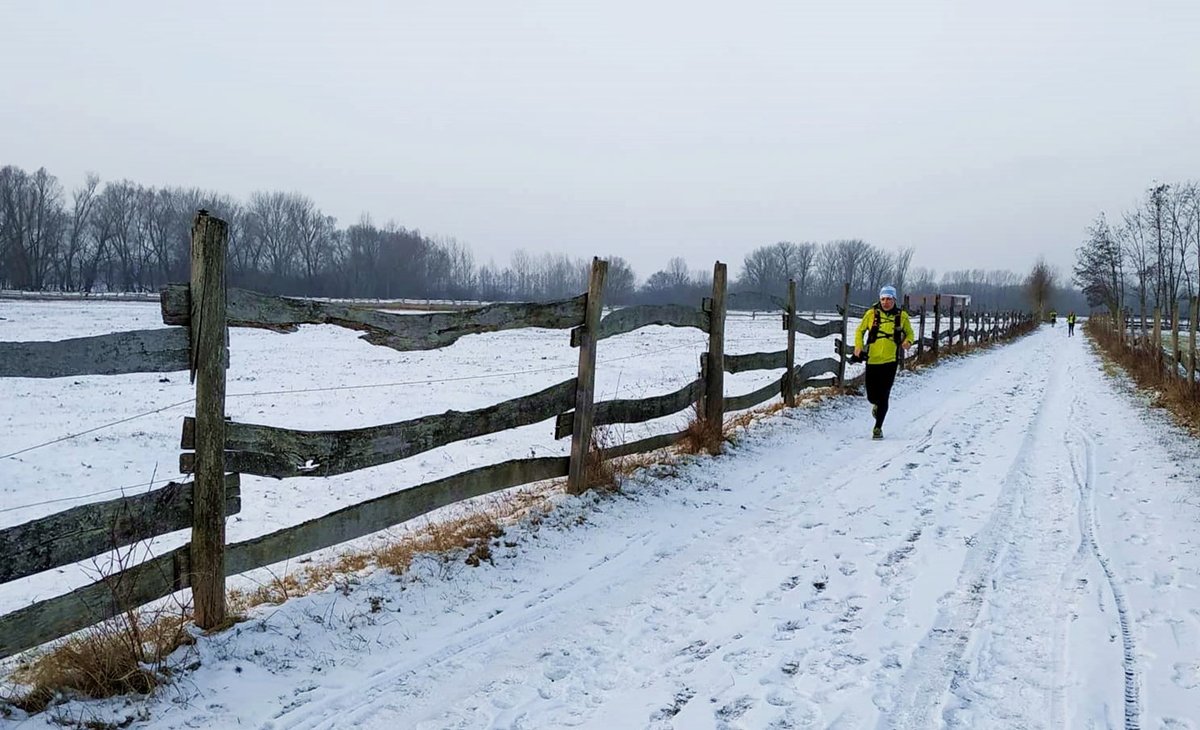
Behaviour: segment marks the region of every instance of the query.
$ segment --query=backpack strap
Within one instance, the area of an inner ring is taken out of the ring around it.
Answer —
[[[877,340],[879,331],[882,311],[877,303],[873,308],[873,312],[872,323],[868,333],[867,344],[868,346]]]

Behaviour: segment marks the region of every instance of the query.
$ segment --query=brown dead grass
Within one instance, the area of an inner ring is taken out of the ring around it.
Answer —
[[[702,403],[693,404],[688,421],[677,444],[677,449],[686,454],[698,454],[702,452],[715,455],[720,453],[723,440],[723,425],[710,420],[704,415]]]
[[[32,657],[13,671],[11,679],[24,689],[15,696],[4,698],[11,705],[30,713],[42,712],[59,697],[79,697],[96,699],[132,693],[148,694],[171,674],[165,660],[179,647],[194,644],[194,639],[187,629],[191,621],[190,609],[162,609],[157,611],[132,611],[84,630],[66,639],[47,652]]]
[[[1200,435],[1200,388],[1168,373],[1161,355],[1145,344],[1122,341],[1104,318],[1092,318],[1083,324],[1082,331],[1092,342],[1103,358],[1102,367],[1111,375],[1116,367],[1125,372],[1149,398],[1152,405],[1166,410],[1179,424],[1187,429],[1194,435]]]

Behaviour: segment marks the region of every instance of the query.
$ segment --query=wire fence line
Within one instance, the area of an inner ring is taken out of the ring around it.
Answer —
[[[401,381],[383,383],[253,392],[226,394],[226,399],[269,396],[412,386],[537,374],[576,368],[575,363],[534,369],[432,379]],[[96,426],[85,430],[67,434],[11,452],[0,455],[0,460],[11,458],[28,452],[47,447],[141,418],[194,403],[194,397]],[[600,361],[598,365],[648,356],[692,346],[690,342],[665,348]]]

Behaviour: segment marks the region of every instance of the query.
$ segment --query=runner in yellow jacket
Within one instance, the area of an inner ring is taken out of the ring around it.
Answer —
[[[865,381],[867,399],[872,405],[872,412],[875,418],[873,439],[883,439],[882,426],[888,410],[890,392],[904,351],[911,347],[914,334],[907,312],[897,306],[895,287],[885,286],[880,290],[878,303],[866,312],[856,331],[854,354],[860,358],[865,345],[867,351]]]

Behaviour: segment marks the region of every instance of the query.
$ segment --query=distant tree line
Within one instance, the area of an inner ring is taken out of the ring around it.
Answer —
[[[1182,307],[1185,314],[1188,299],[1200,293],[1200,184],[1193,182],[1154,185],[1147,189],[1142,199],[1131,209],[1122,213],[1112,222],[1101,212],[1086,231],[1085,241],[1077,250],[1074,280],[1092,306],[1104,306],[1114,317],[1120,309],[1128,309],[1143,315],[1157,306],[1170,318]]]
[[[149,187],[125,180],[102,183],[94,174],[69,193],[43,168],[31,173],[10,165],[0,169],[0,288],[76,292],[149,291],[188,278],[191,219],[200,207],[230,223],[229,285],[272,293],[309,296],[379,298],[436,298],[491,301],[536,301],[570,297],[586,290],[590,260],[561,253],[515,252],[507,264],[477,263],[469,248],[452,238],[434,237],[390,223],[380,227],[366,217],[342,229],[309,198],[299,192],[255,192],[245,201],[199,188]],[[843,282],[851,282],[853,302],[870,303],[884,283],[916,295],[949,292],[972,295],[974,307],[1023,307],[1021,278],[1008,271],[949,271],[938,280],[932,270],[912,267],[915,248],[888,251],[857,238],[820,243],[778,242],[752,250],[732,272],[730,307],[772,309],[782,306],[789,278],[796,279],[801,308],[827,308],[841,301]],[[611,303],[696,303],[711,290],[711,270],[691,271],[685,259],[677,256],[642,281],[625,258],[610,255],[605,300]]]

